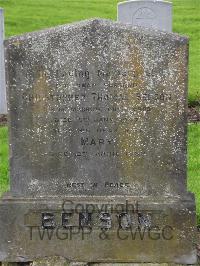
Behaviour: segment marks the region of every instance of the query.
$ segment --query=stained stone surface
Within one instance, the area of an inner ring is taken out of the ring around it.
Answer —
[[[129,264],[125,263],[113,263],[115,264],[107,263],[103,263],[99,264],[98,263],[94,264],[91,265],[95,266],[180,266],[183,264],[167,263],[127,263]]]
[[[51,258],[47,258],[39,259],[30,264],[30,266],[72,266],[65,258],[57,257],[49,257]]]
[[[60,256],[73,263],[79,261],[86,263],[111,263],[138,262],[196,264],[195,236],[196,232],[195,202],[194,196],[186,190],[186,147],[188,39],[180,35],[141,28],[136,28],[107,20],[93,19],[88,21],[63,26],[11,38],[5,42],[7,65],[6,69],[9,98],[9,109],[11,190],[0,202],[0,261],[11,262],[27,262],[47,257]]]
[[[69,266],[85,266],[90,265],[88,263],[80,262],[73,262],[69,264],[71,265]]]
[[[159,198],[153,199],[149,197],[143,198],[126,197],[128,204],[127,209],[121,210],[125,205],[125,197],[116,197],[111,196],[103,197],[72,197],[64,199],[47,198],[35,199],[29,199],[11,198],[7,196],[0,203],[0,233],[1,237],[0,242],[0,261],[16,261],[20,262],[33,261],[40,258],[55,256],[61,256],[72,262],[80,261],[87,262],[107,262],[111,263],[118,262],[138,262],[196,264],[195,227],[195,210],[194,199],[190,196],[179,199],[171,198]],[[81,218],[84,213],[91,213],[91,219],[87,224],[87,220]],[[121,218],[122,214],[126,218],[130,217],[130,222],[128,224]],[[133,208],[134,202],[138,202],[138,208]],[[92,212],[89,210],[95,206]],[[74,204],[69,204],[70,200]],[[81,206],[85,206],[82,210]]]
[[[10,262],[6,262],[4,263],[0,263],[1,266],[31,266],[31,263],[26,262],[28,263],[24,263]]]
[[[155,263],[91,263],[93,264],[82,263],[76,262],[78,263],[70,263],[65,260],[66,259],[60,258],[60,259],[56,257],[55,258],[51,258],[41,259],[28,264],[26,266],[67,266],[69,265],[70,266],[74,265],[79,266],[102,266],[183,266],[183,264],[165,263],[153,264]],[[4,263],[0,266],[25,266],[25,264],[21,263]]]
[[[181,194],[186,191],[186,138],[188,39],[179,35],[143,29],[136,29],[106,20],[93,20],[64,26],[12,38],[5,42],[7,53],[7,84],[9,95],[10,121],[10,147],[11,193],[15,195],[34,196],[82,195],[132,195],[137,196],[160,195],[165,196]]]
[[[167,1],[147,0],[133,0],[131,1],[125,1],[118,4],[118,21],[123,23],[130,24],[134,26],[139,26],[143,27],[152,28],[169,32],[172,32],[172,3]]]

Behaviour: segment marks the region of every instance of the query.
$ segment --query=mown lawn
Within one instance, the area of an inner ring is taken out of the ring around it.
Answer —
[[[200,136],[200,124],[190,124],[188,127],[188,190],[194,193],[195,193],[197,204],[198,222],[200,225],[200,140],[199,142]],[[0,195],[7,190],[8,190],[9,186],[9,182],[8,161],[8,132],[7,127],[0,127]]]
[[[7,191],[9,187],[9,181],[8,164],[8,132],[7,127],[0,127],[0,194],[1,196],[2,192]]]
[[[190,124],[188,127],[188,190],[194,193],[195,193],[196,200],[197,204],[198,222],[200,225],[200,124]]]
[[[5,9],[5,14],[6,36],[10,36],[54,26],[56,25],[68,23],[93,17],[98,17],[116,20],[117,8],[117,3],[123,0],[53,0],[0,0],[0,6]],[[186,35],[190,37],[190,61],[189,98],[190,103],[200,102],[200,42],[199,44],[200,36],[200,0],[172,0],[174,6],[173,27],[174,32]]]

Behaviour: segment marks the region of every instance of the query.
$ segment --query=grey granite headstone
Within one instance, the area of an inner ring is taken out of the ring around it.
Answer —
[[[119,3],[118,6],[118,21],[123,23],[130,24],[134,26],[138,26],[157,29],[165,31],[172,32],[172,3],[167,1],[149,0],[130,0],[132,1],[127,1]]]
[[[195,231],[195,205],[193,195],[187,192],[186,183],[186,146],[188,39],[179,35],[132,27],[106,20],[94,19],[90,20],[11,38],[5,42],[7,64],[6,68],[9,96],[10,160],[11,192],[2,199],[0,207],[0,260],[9,261],[30,261],[38,258],[52,256],[62,256],[71,261],[94,262],[159,262],[194,263],[196,259],[196,252],[192,242]],[[45,235],[49,229],[52,234],[50,238]],[[144,234],[136,237],[138,230]]]
[[[7,114],[7,107],[6,94],[5,77],[5,70],[4,53],[4,48],[3,44],[4,38],[4,18],[3,9],[0,8],[0,114]]]

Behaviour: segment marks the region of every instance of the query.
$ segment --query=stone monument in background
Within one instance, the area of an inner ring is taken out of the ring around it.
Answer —
[[[4,48],[3,44],[4,38],[4,16],[3,9],[0,8],[0,115],[3,114],[7,114],[7,107],[6,94],[5,77],[5,70],[4,53]]]
[[[21,262],[32,261],[38,258],[54,256],[61,256],[72,262],[137,262],[194,264],[196,260],[196,249],[193,241],[196,232],[195,203],[193,195],[187,191],[186,183],[187,179],[186,162],[188,51],[188,39],[180,35],[132,26],[101,19],[90,20],[14,37],[6,40],[6,59],[7,87],[9,94],[10,168],[11,189],[9,193],[4,195],[0,203],[0,261]]]
[[[118,4],[118,21],[123,23],[130,24],[134,26],[139,26],[143,27],[152,28],[169,32],[172,32],[172,3],[166,1],[150,0],[132,0],[128,1],[122,2]]]

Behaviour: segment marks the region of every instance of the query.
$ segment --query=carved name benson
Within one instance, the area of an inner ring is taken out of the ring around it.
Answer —
[[[152,225],[151,218],[150,214],[146,214],[138,213],[136,216],[131,213],[126,213],[124,212],[116,214],[112,214],[108,212],[100,212],[99,214],[86,212],[79,213],[77,216],[78,220],[74,225],[73,222],[73,212],[64,212],[60,213],[60,220],[57,225],[57,216],[56,218],[57,213],[50,212],[46,212],[41,214],[41,224],[44,229],[54,229],[59,226],[68,229],[72,227],[76,227],[78,224],[78,227],[93,227],[94,221],[99,221],[94,227],[101,229],[111,229],[114,225],[113,216],[117,217],[118,225],[114,224],[120,228],[126,229],[139,226],[148,228],[150,229]]]
[[[53,237],[53,233],[55,233],[58,239],[67,240],[72,239],[74,235],[80,234],[84,238],[87,234],[91,235],[99,232],[99,236],[101,240],[101,232],[105,232],[108,240],[109,238],[109,233],[112,232],[116,233],[118,239],[124,241],[130,238],[135,241],[139,236],[142,240],[146,237],[154,241],[162,239],[166,241],[172,240],[174,236],[173,227],[167,224],[155,225],[155,221],[152,221],[151,213],[141,213],[139,212],[134,214],[131,212],[121,212],[116,213],[102,212],[97,213],[87,212],[81,212],[74,216],[74,212],[67,211],[69,212],[45,212],[41,213],[41,226],[29,226],[30,230],[30,237],[33,241],[33,230],[37,228],[41,236],[42,229],[43,231],[42,236],[43,238],[46,230],[49,234],[51,231],[51,237]],[[67,234],[63,239],[63,231],[70,232],[70,235]]]

